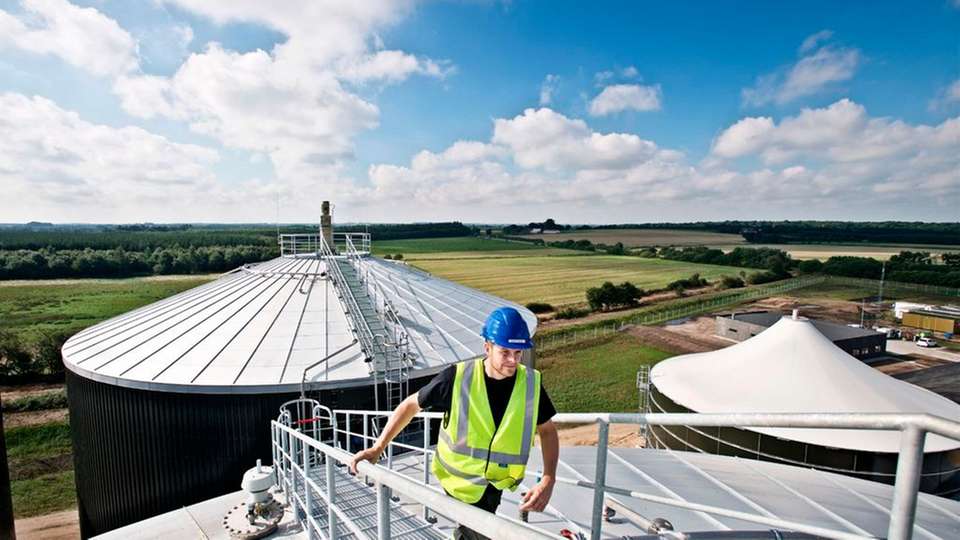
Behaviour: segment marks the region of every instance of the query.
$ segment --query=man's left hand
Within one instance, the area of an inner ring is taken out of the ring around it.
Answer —
[[[520,508],[521,511],[529,511],[542,512],[546,507],[551,497],[555,482],[552,477],[545,476],[541,480],[534,488],[524,494]]]

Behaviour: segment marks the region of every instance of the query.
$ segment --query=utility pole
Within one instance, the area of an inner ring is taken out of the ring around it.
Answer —
[[[860,328],[864,328],[865,305],[865,298],[863,298],[861,304],[861,313],[860,324]]]
[[[883,261],[882,264],[881,280],[879,285],[878,304],[882,304],[883,298],[883,288],[885,276],[885,261]]]
[[[2,406],[0,406],[0,540],[15,540],[16,536],[12,504],[12,496],[11,491],[3,424]]]

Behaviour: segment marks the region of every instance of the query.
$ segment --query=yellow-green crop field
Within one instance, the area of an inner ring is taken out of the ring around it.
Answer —
[[[947,252],[959,252],[960,248],[956,246],[920,245],[902,244],[755,244],[743,245],[730,244],[726,245],[710,245],[728,252],[737,247],[762,248],[770,248],[782,250],[790,254],[793,259],[800,260],[818,259],[824,261],[830,257],[841,256],[870,257],[879,260],[886,260],[904,250],[929,252],[935,254],[941,254]]]
[[[450,260],[446,259],[418,260],[415,265],[435,275],[523,304],[530,302],[546,302],[556,306],[584,302],[586,289],[610,281],[616,283],[628,281],[643,289],[659,289],[674,281],[698,272],[703,277],[712,281],[724,275],[736,276],[742,271],[749,273],[755,270],[717,265],[705,265],[674,261],[625,256],[596,255],[575,257],[531,256],[526,257],[469,259]]]

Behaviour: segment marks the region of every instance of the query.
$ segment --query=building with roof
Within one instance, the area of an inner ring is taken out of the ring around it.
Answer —
[[[944,334],[956,335],[960,332],[960,311],[940,308],[928,308],[905,312],[902,317],[902,325],[914,328]]]
[[[823,335],[841,349],[852,356],[861,359],[866,359],[885,354],[887,334],[873,330],[818,320],[810,320],[811,324]],[[783,316],[779,313],[763,311],[758,312],[736,313],[726,316],[716,317],[716,335],[737,341],[743,341],[757,335],[778,322]]]
[[[942,396],[878,372],[839,348],[809,319],[785,317],[752,338],[722,350],[674,357],[657,364],[650,372],[650,407],[653,412],[744,413],[857,413],[925,413],[947,418],[960,418],[960,406]],[[800,465],[888,483],[894,479],[900,442],[898,433],[843,430],[758,428],[751,429],[675,427],[657,426],[649,430],[649,444],[654,447],[680,449]],[[932,494],[955,494],[960,492],[960,442],[929,435],[926,440],[921,489]]]
[[[408,267],[371,256],[368,234],[328,234],[283,236],[280,258],[239,268],[207,284],[97,324],[71,337],[63,347],[82,535],[86,537],[235,490],[237,480],[256,459],[271,460],[269,425],[285,402],[305,395],[332,407],[388,410],[449,364],[477,357],[484,351],[480,330],[489,311],[505,305],[518,308],[534,334],[537,318],[523,307]],[[311,422],[313,414],[308,410],[296,421]]]

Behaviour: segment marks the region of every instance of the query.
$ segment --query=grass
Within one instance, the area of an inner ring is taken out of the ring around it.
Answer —
[[[416,266],[437,275],[518,303],[545,302],[555,306],[585,302],[585,290],[607,281],[618,282],[629,281],[644,289],[659,289],[673,281],[698,273],[709,280],[714,280],[723,275],[737,275],[740,271],[753,272],[749,269],[624,256],[597,255],[580,257],[560,257],[534,256],[500,259],[448,260],[422,260],[416,262]]]
[[[33,516],[70,508],[76,505],[74,474],[72,469],[70,428],[68,422],[54,422],[45,424],[5,429],[6,443],[12,481],[11,486],[15,516],[19,518]]]
[[[77,505],[76,496],[74,470],[68,470],[42,475],[33,478],[11,482],[13,505],[15,518],[22,518],[46,514],[72,508]]]
[[[114,280],[57,280],[49,282],[5,282],[0,288],[0,327],[18,334],[26,343],[34,342],[42,333],[60,333],[71,334],[106,319],[210,281],[213,277],[191,277],[182,279],[138,278]]]
[[[636,412],[638,404],[638,391],[636,387],[636,374],[641,365],[653,365],[673,354],[640,344],[633,336],[626,334],[616,334],[611,337],[580,343],[575,346],[538,356],[538,367],[542,373],[544,385],[558,412]]]
[[[16,427],[5,430],[8,459],[34,460],[47,458],[71,452],[71,445],[70,428],[68,422],[54,422],[45,424]]]
[[[620,242],[626,247],[663,246],[695,246],[711,244],[746,244],[741,235],[698,231],[663,229],[585,229],[574,231],[551,234],[544,234],[524,235],[525,238],[542,239],[546,242],[572,240],[588,240],[594,243],[613,244]]]
[[[479,237],[452,237],[448,238],[437,238],[372,241],[372,250],[375,255],[402,253],[406,257],[413,254],[432,254],[446,252],[507,252],[541,250],[546,248],[523,242],[509,241],[498,239],[486,239]]]
[[[804,299],[823,299],[847,301],[858,301],[864,298],[875,298],[880,290],[876,288],[832,283],[829,282],[792,291],[786,295]],[[884,289],[883,296],[885,302],[899,300],[918,302],[941,303],[956,303],[956,297],[948,297],[932,295],[917,291],[890,286],[888,282]]]

